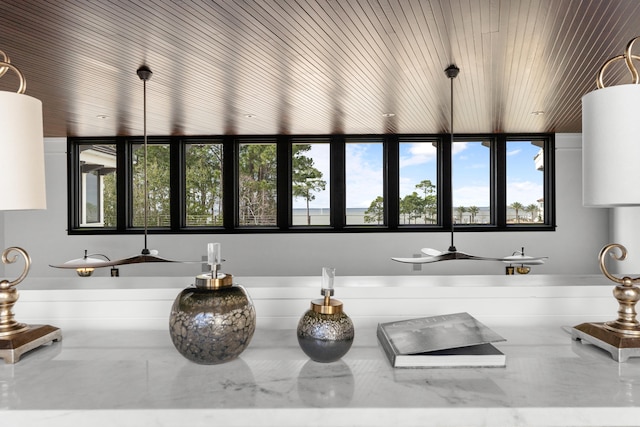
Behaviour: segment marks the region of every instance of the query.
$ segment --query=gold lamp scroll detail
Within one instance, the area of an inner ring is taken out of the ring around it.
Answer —
[[[640,60],[640,56],[634,55],[632,53],[633,44],[640,38],[640,35],[628,42],[624,53],[613,57],[607,60],[601,67],[596,80],[597,89],[601,89],[605,88],[604,77],[605,72],[610,65],[623,59],[631,75],[632,79],[632,84],[640,84],[640,79],[639,74],[632,60]]]
[[[627,250],[623,245],[615,243],[604,246],[599,255],[600,269],[607,278],[617,284],[613,290],[613,294],[619,304],[618,317],[615,321],[582,323],[572,329],[572,339],[586,341],[611,353],[613,359],[619,362],[626,362],[629,357],[640,357],[640,323],[637,319],[636,304],[640,299],[640,289],[635,285],[640,282],[640,278],[631,278],[627,276],[620,278],[615,276],[608,271],[605,263],[607,254],[619,261],[623,261],[627,255]]]
[[[26,251],[18,247],[11,247],[4,250],[2,254],[2,263],[9,264],[16,262],[17,255],[10,256],[11,252],[16,252],[21,255],[24,260],[24,267],[23,271],[18,278],[12,281],[4,280],[0,281],[0,337],[5,337],[29,329],[26,324],[19,323],[14,319],[13,307],[19,297],[18,293],[15,286],[22,282],[27,275],[32,261]]]
[[[2,260],[3,264],[11,264],[17,261],[19,253],[24,261],[24,267],[22,273],[14,281],[4,280],[0,281],[0,358],[4,359],[6,363],[16,363],[23,354],[50,342],[62,340],[62,335],[60,329],[49,325],[29,325],[21,323],[15,320],[13,308],[19,297],[16,286],[26,278],[31,264],[30,256],[24,249],[17,247],[9,247],[2,252]]]
[[[26,91],[26,81],[23,74],[18,68],[11,64],[10,59],[6,54],[6,53],[0,50],[0,56],[2,57],[2,61],[0,61],[0,77],[4,76],[4,75],[8,70],[12,70],[18,76],[19,80],[19,87],[16,93],[20,94],[24,94]]]

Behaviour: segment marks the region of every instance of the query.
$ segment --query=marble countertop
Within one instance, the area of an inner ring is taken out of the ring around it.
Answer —
[[[187,361],[173,347],[167,330],[63,330],[63,341],[46,346],[26,355],[16,365],[0,364],[0,416],[3,425],[28,426],[192,426],[445,426],[637,426],[640,415],[640,358],[619,365],[607,354],[590,345],[572,341],[566,326],[492,327],[508,341],[496,344],[507,356],[507,368],[392,369],[376,341],[374,329],[357,329],[353,347],[341,361],[325,365],[310,361],[299,348],[294,330],[263,328],[259,325],[252,342],[239,359],[222,365],[203,366]]]

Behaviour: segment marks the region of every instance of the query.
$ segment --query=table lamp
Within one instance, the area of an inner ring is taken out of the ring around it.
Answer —
[[[638,163],[640,156],[640,79],[633,61],[640,58],[631,52],[634,42],[640,38],[636,37],[628,43],[624,54],[609,58],[601,68],[597,78],[597,89],[585,95],[582,100],[583,205],[591,207],[623,207],[640,205],[640,169]],[[624,362],[630,357],[640,357],[640,323],[636,318],[635,306],[640,297],[640,290],[636,285],[640,278],[616,277],[609,272],[606,266],[606,260],[609,255],[620,261],[626,259],[627,251],[621,244],[614,243],[604,246],[599,255],[600,269],[606,277],[616,283],[613,294],[619,304],[618,317],[615,321],[583,323],[572,328],[572,338],[590,343],[609,352],[615,361]],[[633,83],[608,87],[604,86],[604,72],[612,64],[623,60],[631,75]]]
[[[0,211],[16,210],[46,209],[46,204],[43,136],[42,115],[42,105],[40,101],[24,94],[26,86],[22,73],[10,63],[8,56],[0,50],[0,78],[9,70],[16,72],[21,83],[17,93],[0,91],[0,178]],[[31,264],[31,259],[25,250],[18,247],[9,247],[2,252],[2,263],[7,264],[15,263],[20,255],[24,262],[23,271],[16,280],[0,280],[0,357],[7,363],[16,363],[21,355],[44,344],[61,339],[61,331],[57,328],[47,325],[28,325],[17,322],[14,318],[13,307],[19,297],[16,287],[27,275]]]

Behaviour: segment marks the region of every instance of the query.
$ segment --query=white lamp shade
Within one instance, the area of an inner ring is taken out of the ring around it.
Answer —
[[[589,93],[582,98],[582,134],[583,200],[584,206],[601,207],[616,207],[640,205],[640,85],[628,84],[599,89]]]
[[[46,209],[46,203],[44,149],[42,115],[42,104],[40,100],[26,95],[10,92],[0,91],[0,210]]]

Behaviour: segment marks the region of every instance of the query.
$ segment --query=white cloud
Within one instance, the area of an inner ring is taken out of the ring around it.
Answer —
[[[455,155],[461,153],[467,149],[468,147],[469,142],[455,142],[452,146],[452,155]]]
[[[490,190],[488,186],[474,186],[465,186],[454,189],[453,196],[453,206],[463,206],[467,207],[471,206],[484,207],[489,206],[490,198]]]
[[[429,143],[414,143],[410,145],[409,152],[410,156],[402,157],[400,159],[400,168],[409,166],[413,166],[427,163],[436,160],[437,156],[437,150],[435,146]]]
[[[508,182],[507,187],[507,204],[509,205],[515,202],[519,202],[525,206],[532,204],[537,204],[537,200],[543,197],[544,189],[542,184],[529,181],[523,181],[521,182]]]
[[[346,166],[347,170],[346,183],[347,208],[366,208],[379,196],[383,196],[382,156],[372,156],[368,149],[370,146],[367,144],[348,144],[346,152]]]
[[[413,177],[402,177],[401,175],[399,182],[399,191],[400,197],[402,197],[413,192],[418,190],[415,189],[416,181]]]

